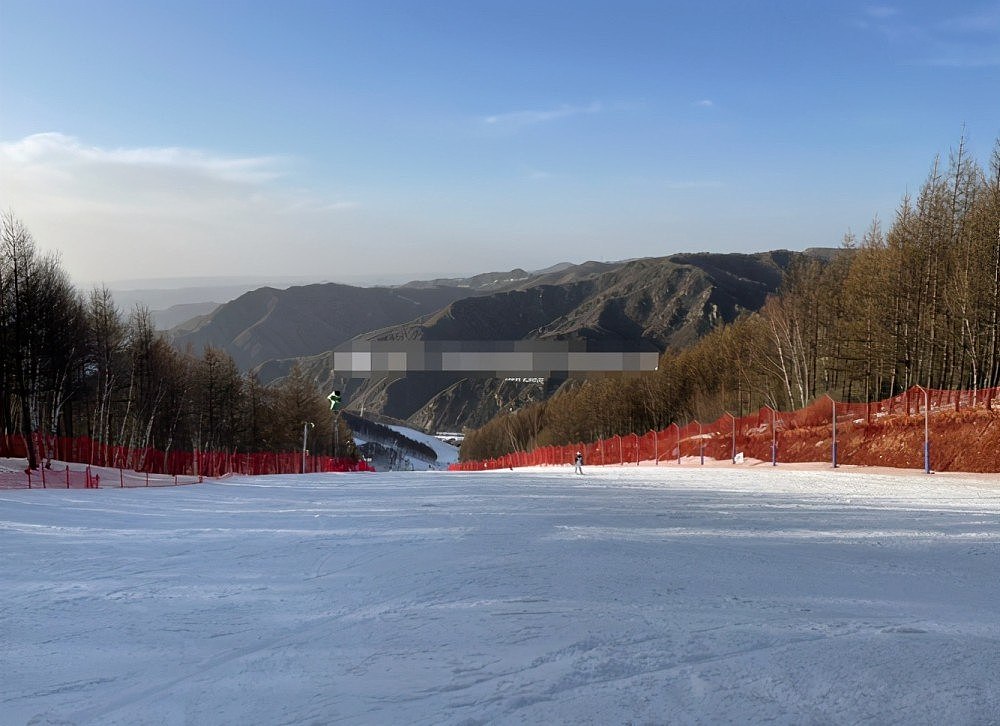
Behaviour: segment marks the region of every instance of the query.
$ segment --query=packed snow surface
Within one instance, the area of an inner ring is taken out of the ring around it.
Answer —
[[[249,477],[176,488],[0,491],[0,581],[2,585],[0,719],[3,724],[620,724],[624,723],[979,724],[1000,722],[1000,490],[997,477],[893,476],[854,472],[673,467],[587,468],[581,477],[566,467],[467,474],[438,472]]]

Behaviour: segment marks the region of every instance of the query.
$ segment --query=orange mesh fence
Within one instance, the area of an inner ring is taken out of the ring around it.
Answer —
[[[700,462],[705,459],[726,460],[753,459],[776,463],[829,461],[831,465],[850,464],[977,472],[1000,472],[1000,388],[969,390],[943,390],[914,387],[894,397],[871,403],[840,403],[825,395],[798,411],[784,412],[766,407],[740,418],[728,413],[711,423],[672,424],[663,430],[614,436],[589,443],[543,447],[482,461],[463,461],[451,466],[453,470],[471,471],[527,466],[572,464],[577,451],[582,452],[587,465],[628,465]]]
[[[93,481],[81,470],[60,469],[58,474],[51,471],[52,461],[79,463],[93,467],[105,467],[118,470],[117,481],[98,485],[145,486],[147,481],[162,483],[160,479],[150,480],[145,474],[167,475],[179,480],[173,483],[184,483],[183,478],[218,477],[230,474],[262,475],[303,473],[303,462],[306,472],[341,472],[374,470],[367,462],[350,458],[307,455],[304,463],[301,453],[242,453],[222,451],[165,451],[149,448],[140,449],[106,445],[84,437],[59,437],[35,434],[34,439],[38,455],[44,465],[38,472],[0,471],[0,488],[49,486],[43,478],[68,477],[68,487],[89,488]],[[27,447],[24,438],[18,435],[2,435],[0,439],[0,457],[27,458]]]
[[[162,487],[198,483],[204,479],[200,476],[175,476],[153,474],[122,469],[94,468],[85,465],[76,467],[55,463],[51,463],[36,470],[12,471],[0,471],[0,489],[24,488],[29,489],[69,489]]]

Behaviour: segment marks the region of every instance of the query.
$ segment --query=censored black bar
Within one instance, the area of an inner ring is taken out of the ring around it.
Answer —
[[[416,372],[449,372],[475,377],[549,377],[555,374],[582,376],[620,372],[629,373],[649,372],[657,369],[660,352],[649,341],[524,340],[506,341],[354,341],[334,349],[333,369],[336,376],[361,378],[403,375]]]

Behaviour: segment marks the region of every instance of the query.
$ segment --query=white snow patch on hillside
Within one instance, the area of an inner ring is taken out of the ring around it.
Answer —
[[[0,491],[0,580],[3,584],[1,719],[4,724],[438,724],[805,723],[952,724],[995,723],[1000,712],[1000,577],[1000,478],[716,468],[589,468],[583,477],[557,468],[468,474],[436,472],[240,477],[182,488]]]

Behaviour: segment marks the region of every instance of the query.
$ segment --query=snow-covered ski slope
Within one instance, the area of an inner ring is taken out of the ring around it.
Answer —
[[[377,470],[382,471],[396,470],[417,471],[435,470],[440,471],[447,470],[449,465],[458,461],[458,447],[440,440],[434,436],[406,427],[393,425],[387,427],[415,442],[426,444],[435,454],[437,458],[433,461],[427,461],[415,455],[402,455],[399,459],[391,461],[384,457],[378,457],[372,462]],[[369,440],[354,434],[354,443],[359,446],[366,444]],[[392,449],[392,443],[380,442]]]
[[[258,477],[167,489],[0,491],[0,580],[2,584],[0,722],[6,724],[719,724],[984,724],[1000,722],[1000,482],[997,477],[891,476],[844,471],[643,467],[571,473],[569,468],[464,474],[432,472]]]
[[[442,469],[446,469],[448,465],[458,461],[458,447],[440,440],[434,436],[406,427],[392,425],[388,427],[411,439],[425,444],[431,448],[437,456],[436,465]]]

